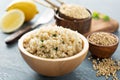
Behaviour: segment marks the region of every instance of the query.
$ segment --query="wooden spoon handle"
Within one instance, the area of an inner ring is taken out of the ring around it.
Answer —
[[[39,4],[49,8],[52,8],[54,11],[54,7],[48,4],[46,4],[39,0],[33,0],[38,3],[39,3]]]
[[[14,42],[15,41],[19,39],[17,38],[19,38],[25,33],[33,29],[29,26],[27,26],[23,29],[19,30],[6,38],[5,41],[6,45],[7,44]]]
[[[57,0],[61,5],[65,4],[63,1],[59,0]]]
[[[55,4],[49,0],[45,0],[46,2],[55,8],[58,9],[59,7]]]

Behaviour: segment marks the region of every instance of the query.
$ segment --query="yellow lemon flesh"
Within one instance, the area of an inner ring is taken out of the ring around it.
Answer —
[[[15,9],[10,11],[9,11],[4,14],[0,21],[0,27],[3,32],[8,33],[13,32],[19,28],[21,27],[24,22],[25,19],[24,14],[21,10]]]
[[[7,11],[9,11],[15,9],[19,9],[23,11],[25,15],[25,21],[29,21],[34,18],[34,17],[38,12],[37,8],[35,4],[32,0],[18,0],[20,1],[15,1],[8,6]]]

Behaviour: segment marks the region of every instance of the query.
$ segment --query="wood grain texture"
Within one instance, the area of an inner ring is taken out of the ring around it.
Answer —
[[[92,23],[91,26],[90,31],[83,35],[85,35],[86,36],[90,34],[91,33],[99,31],[112,32],[116,32],[114,31],[118,30],[119,26],[119,23],[115,20],[111,18],[110,17],[110,21],[103,21],[102,19],[96,20],[97,19],[92,19]]]

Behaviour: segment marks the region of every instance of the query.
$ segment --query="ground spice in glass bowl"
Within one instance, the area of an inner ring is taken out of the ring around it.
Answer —
[[[111,33],[105,32],[95,32],[87,36],[88,41],[90,45],[90,48],[89,49],[92,55],[92,56],[100,58],[107,58],[111,57],[113,53],[114,53],[117,48],[119,41],[118,37],[115,35]]]

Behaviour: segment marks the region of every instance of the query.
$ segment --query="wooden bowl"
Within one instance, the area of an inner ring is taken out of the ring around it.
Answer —
[[[62,26],[66,28],[69,28],[75,31],[77,31],[82,34],[84,34],[88,32],[89,32],[91,24],[92,16],[91,12],[87,9],[90,14],[90,16],[86,18],[82,19],[74,19],[70,17],[68,17],[60,13],[58,12],[60,11],[55,11],[55,16],[54,17],[56,21],[55,22],[58,26]]]
[[[35,71],[43,75],[48,76],[59,76],[64,75],[73,71],[76,67],[80,65],[85,58],[88,52],[89,44],[87,40],[83,35],[79,34],[81,38],[83,41],[83,50],[77,54],[73,56],[66,58],[54,59],[50,59],[38,57],[31,54],[24,49],[23,45],[23,41],[25,38],[26,37],[31,34],[32,34],[37,31],[37,29],[32,31],[31,31],[25,34],[19,39],[18,46],[22,56],[29,66]]]
[[[88,39],[88,41],[90,46],[89,50],[90,50],[92,56],[96,58],[110,58],[113,54],[117,48],[118,46],[119,40],[117,36],[111,33],[108,34],[110,34],[114,36],[117,40],[118,41],[114,44],[109,46],[103,46],[91,43]],[[91,35],[91,34],[87,36],[87,40]],[[93,32],[96,33],[98,32]],[[109,32],[105,32],[107,33]]]

